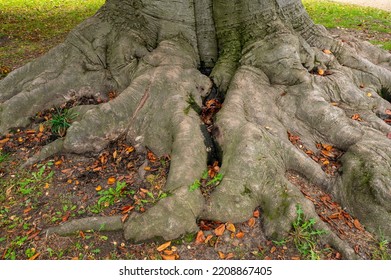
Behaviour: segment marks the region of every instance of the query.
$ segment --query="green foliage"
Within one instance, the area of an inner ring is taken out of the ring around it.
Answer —
[[[202,182],[206,182],[205,185],[205,186],[209,186],[213,185],[217,186],[222,180],[223,178],[223,174],[219,173],[214,176],[214,178],[213,178],[207,182],[209,175],[208,177],[208,172],[207,170],[202,174],[201,179],[202,180],[196,179],[193,183],[193,184],[189,186],[189,191],[192,192],[200,188],[203,184]]]
[[[296,219],[293,223],[293,230],[291,233],[291,237],[296,247],[303,257],[308,258],[315,260],[320,259],[319,253],[318,253],[316,248],[317,246],[317,237],[321,235],[327,233],[322,230],[314,230],[315,221],[314,219],[304,220],[304,213],[300,205],[296,205],[296,211],[297,215]]]
[[[377,248],[374,250],[372,258],[378,260],[391,260],[391,250],[389,241],[381,234],[380,238],[377,243]]]
[[[61,110],[57,109],[57,113],[52,116],[52,118],[49,122],[51,129],[52,133],[61,137],[65,136],[67,130],[71,125],[71,124],[76,117],[77,117],[77,113],[72,113],[68,110],[67,109]]]
[[[8,160],[9,156],[10,155],[1,151],[0,152],[0,164]]]
[[[2,0],[0,3],[0,37],[5,36],[12,37],[7,43],[0,46],[0,59],[7,67],[10,62],[18,63],[22,60],[30,59],[34,57],[31,53],[42,53],[48,51],[55,43],[63,41],[67,33],[84,19],[92,15],[104,4],[105,0],[52,0],[48,1],[44,0]]]
[[[99,213],[105,208],[109,207],[122,198],[127,196],[128,195],[134,195],[136,191],[130,190],[126,190],[126,182],[124,182],[118,181],[115,187],[109,188],[108,189],[99,191],[98,193],[100,196],[96,205],[90,209],[93,213]]]
[[[38,165],[39,170],[36,172],[32,172],[30,177],[26,178],[23,179],[18,182],[19,188],[19,192],[23,195],[28,195],[32,193],[38,185],[51,179],[54,173],[55,172],[51,171],[46,175],[45,172],[49,166],[49,169],[52,164],[54,163],[50,162],[45,165]]]
[[[302,2],[311,18],[318,24],[320,24],[328,28],[335,28],[339,27],[358,30],[364,30],[372,32],[391,33],[391,13],[382,10],[360,6],[343,4],[325,0],[303,0]],[[386,42],[372,42],[381,44],[384,49],[391,50],[391,45]]]

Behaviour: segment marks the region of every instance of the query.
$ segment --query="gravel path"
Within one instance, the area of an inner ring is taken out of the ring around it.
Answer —
[[[391,12],[391,0],[333,0],[331,1],[344,3],[372,7],[377,8]]]

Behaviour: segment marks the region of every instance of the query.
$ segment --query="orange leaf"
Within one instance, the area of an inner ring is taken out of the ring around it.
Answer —
[[[228,223],[226,227],[227,230],[234,233],[236,232],[236,228],[235,227],[232,223]]]
[[[145,171],[150,171],[151,169],[151,167],[147,166],[145,167],[144,168]]]
[[[208,243],[213,237],[213,235],[209,234],[206,238],[204,242],[204,243]]]
[[[325,150],[321,150],[321,154],[329,158],[334,158],[335,156],[335,154],[330,151]]]
[[[97,191],[101,191],[102,189],[103,188],[99,185],[94,189]]]
[[[31,211],[32,209],[33,208],[29,207],[23,210],[24,214],[25,214]]]
[[[224,253],[220,251],[219,250],[218,254],[220,258],[221,259],[225,259],[226,257]]]
[[[260,212],[258,209],[253,212],[253,217],[255,218],[259,218],[260,216]]]
[[[164,255],[169,256],[173,255],[174,253],[174,251],[170,250],[164,250],[163,254],[164,252]]]
[[[363,230],[363,229],[360,223],[356,218],[353,223],[356,228],[361,231]]]
[[[324,48],[323,53],[327,54],[331,54],[333,52],[329,51],[331,50],[325,49]]]
[[[85,239],[85,235],[83,231],[79,231],[79,234],[82,239]]]
[[[156,162],[157,159],[155,155],[150,151],[148,151],[147,156],[148,160],[151,162]]]
[[[325,149],[327,151],[331,151],[333,148],[333,146],[326,144],[322,144],[323,149]]]
[[[129,212],[135,208],[136,207],[128,205],[126,206],[125,206],[121,208],[122,214],[125,214]]]
[[[126,153],[128,154],[134,151],[135,150],[134,147],[130,146],[131,147],[127,147],[125,150]]]
[[[359,114],[354,114],[351,118],[354,120],[361,121],[362,121],[362,120]]]
[[[278,249],[274,246],[273,246],[270,251],[271,254],[272,252],[272,254]]]
[[[245,233],[244,235],[244,232],[239,232],[236,234],[236,238],[240,239],[244,237]]]
[[[45,129],[43,124],[40,124],[39,127],[39,132],[42,132],[40,133],[44,132]]]
[[[70,215],[70,211],[67,211],[65,215],[62,217],[62,221],[65,222],[69,219]]]
[[[176,255],[162,255],[162,259],[165,260],[175,260],[176,259]]]
[[[34,260],[41,254],[39,252],[37,253],[28,259],[30,260]]]
[[[112,177],[110,177],[109,179],[108,177],[107,184],[110,185],[111,185],[115,183],[116,182],[116,178]]]
[[[231,252],[232,253],[228,253],[225,258],[227,260],[234,258],[234,254]]]
[[[124,223],[127,219],[129,215],[130,214],[126,214],[121,217],[121,222]]]
[[[205,236],[203,231],[201,230],[199,231],[198,231],[196,239],[196,244],[199,244],[204,243],[205,239]]]
[[[317,71],[318,75],[324,75],[324,70],[320,68],[319,67]]]
[[[225,233],[225,229],[226,229],[224,224],[222,224],[214,230],[214,232],[216,236],[220,236],[223,235],[224,231]]]
[[[163,251],[168,248],[171,244],[171,241],[169,241],[161,245],[157,248],[157,251],[161,252],[162,251]]]
[[[250,227],[254,227],[254,226],[256,222],[255,218],[250,218],[250,220],[248,222],[248,226]]]

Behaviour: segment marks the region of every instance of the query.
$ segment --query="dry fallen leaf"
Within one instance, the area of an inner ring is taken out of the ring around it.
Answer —
[[[198,231],[196,238],[196,244],[200,244],[204,243],[206,238],[205,237],[204,233],[201,229],[200,231]]]
[[[235,227],[232,223],[228,223],[226,227],[227,230],[234,233],[236,232],[236,228]]]
[[[176,255],[162,255],[162,259],[165,260],[176,260]]]
[[[236,234],[236,238],[240,239],[244,237],[245,233],[244,235],[244,232],[239,232]]]
[[[259,218],[260,216],[260,212],[258,209],[253,212],[253,217],[255,218]]]
[[[112,185],[116,182],[116,178],[112,177],[110,177],[109,179],[108,177],[107,183],[108,185]]]
[[[325,49],[324,48],[323,53],[327,54],[331,54],[333,52],[329,51],[331,50]]]
[[[218,254],[220,258],[221,259],[225,259],[226,258],[225,254],[220,251],[219,250]]]
[[[222,224],[214,230],[214,232],[216,236],[220,236],[223,235],[224,231],[225,233],[225,229],[226,229],[224,224]]]
[[[270,251],[271,255],[272,254],[278,249],[274,246],[273,246]]]
[[[157,251],[161,252],[162,251],[163,251],[168,248],[171,244],[171,241],[169,241],[161,245],[157,248]]]
[[[28,259],[30,260],[34,260],[41,254],[39,252],[37,253]]]
[[[99,185],[94,189],[97,191],[101,191],[102,189],[103,188]]]
[[[356,218],[353,223],[356,228],[361,231],[363,230],[363,229],[360,223]]]
[[[254,226],[256,222],[255,218],[250,218],[248,222],[248,226],[250,227],[254,227]]]

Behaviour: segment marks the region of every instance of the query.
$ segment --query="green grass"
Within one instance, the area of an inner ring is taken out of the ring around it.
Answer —
[[[26,57],[43,53],[60,41],[64,39],[65,35],[76,25],[89,16],[93,15],[105,1],[103,0],[11,0],[0,0],[0,38],[6,36],[10,37],[10,41],[2,46],[0,44],[0,67],[9,65],[14,66],[15,64],[19,66],[26,61]]]
[[[378,9],[337,3],[325,0],[303,0],[303,4],[306,8],[307,12],[316,23],[323,25],[327,28],[333,28],[340,27],[352,29],[375,31],[385,33],[391,33],[391,13]]]

